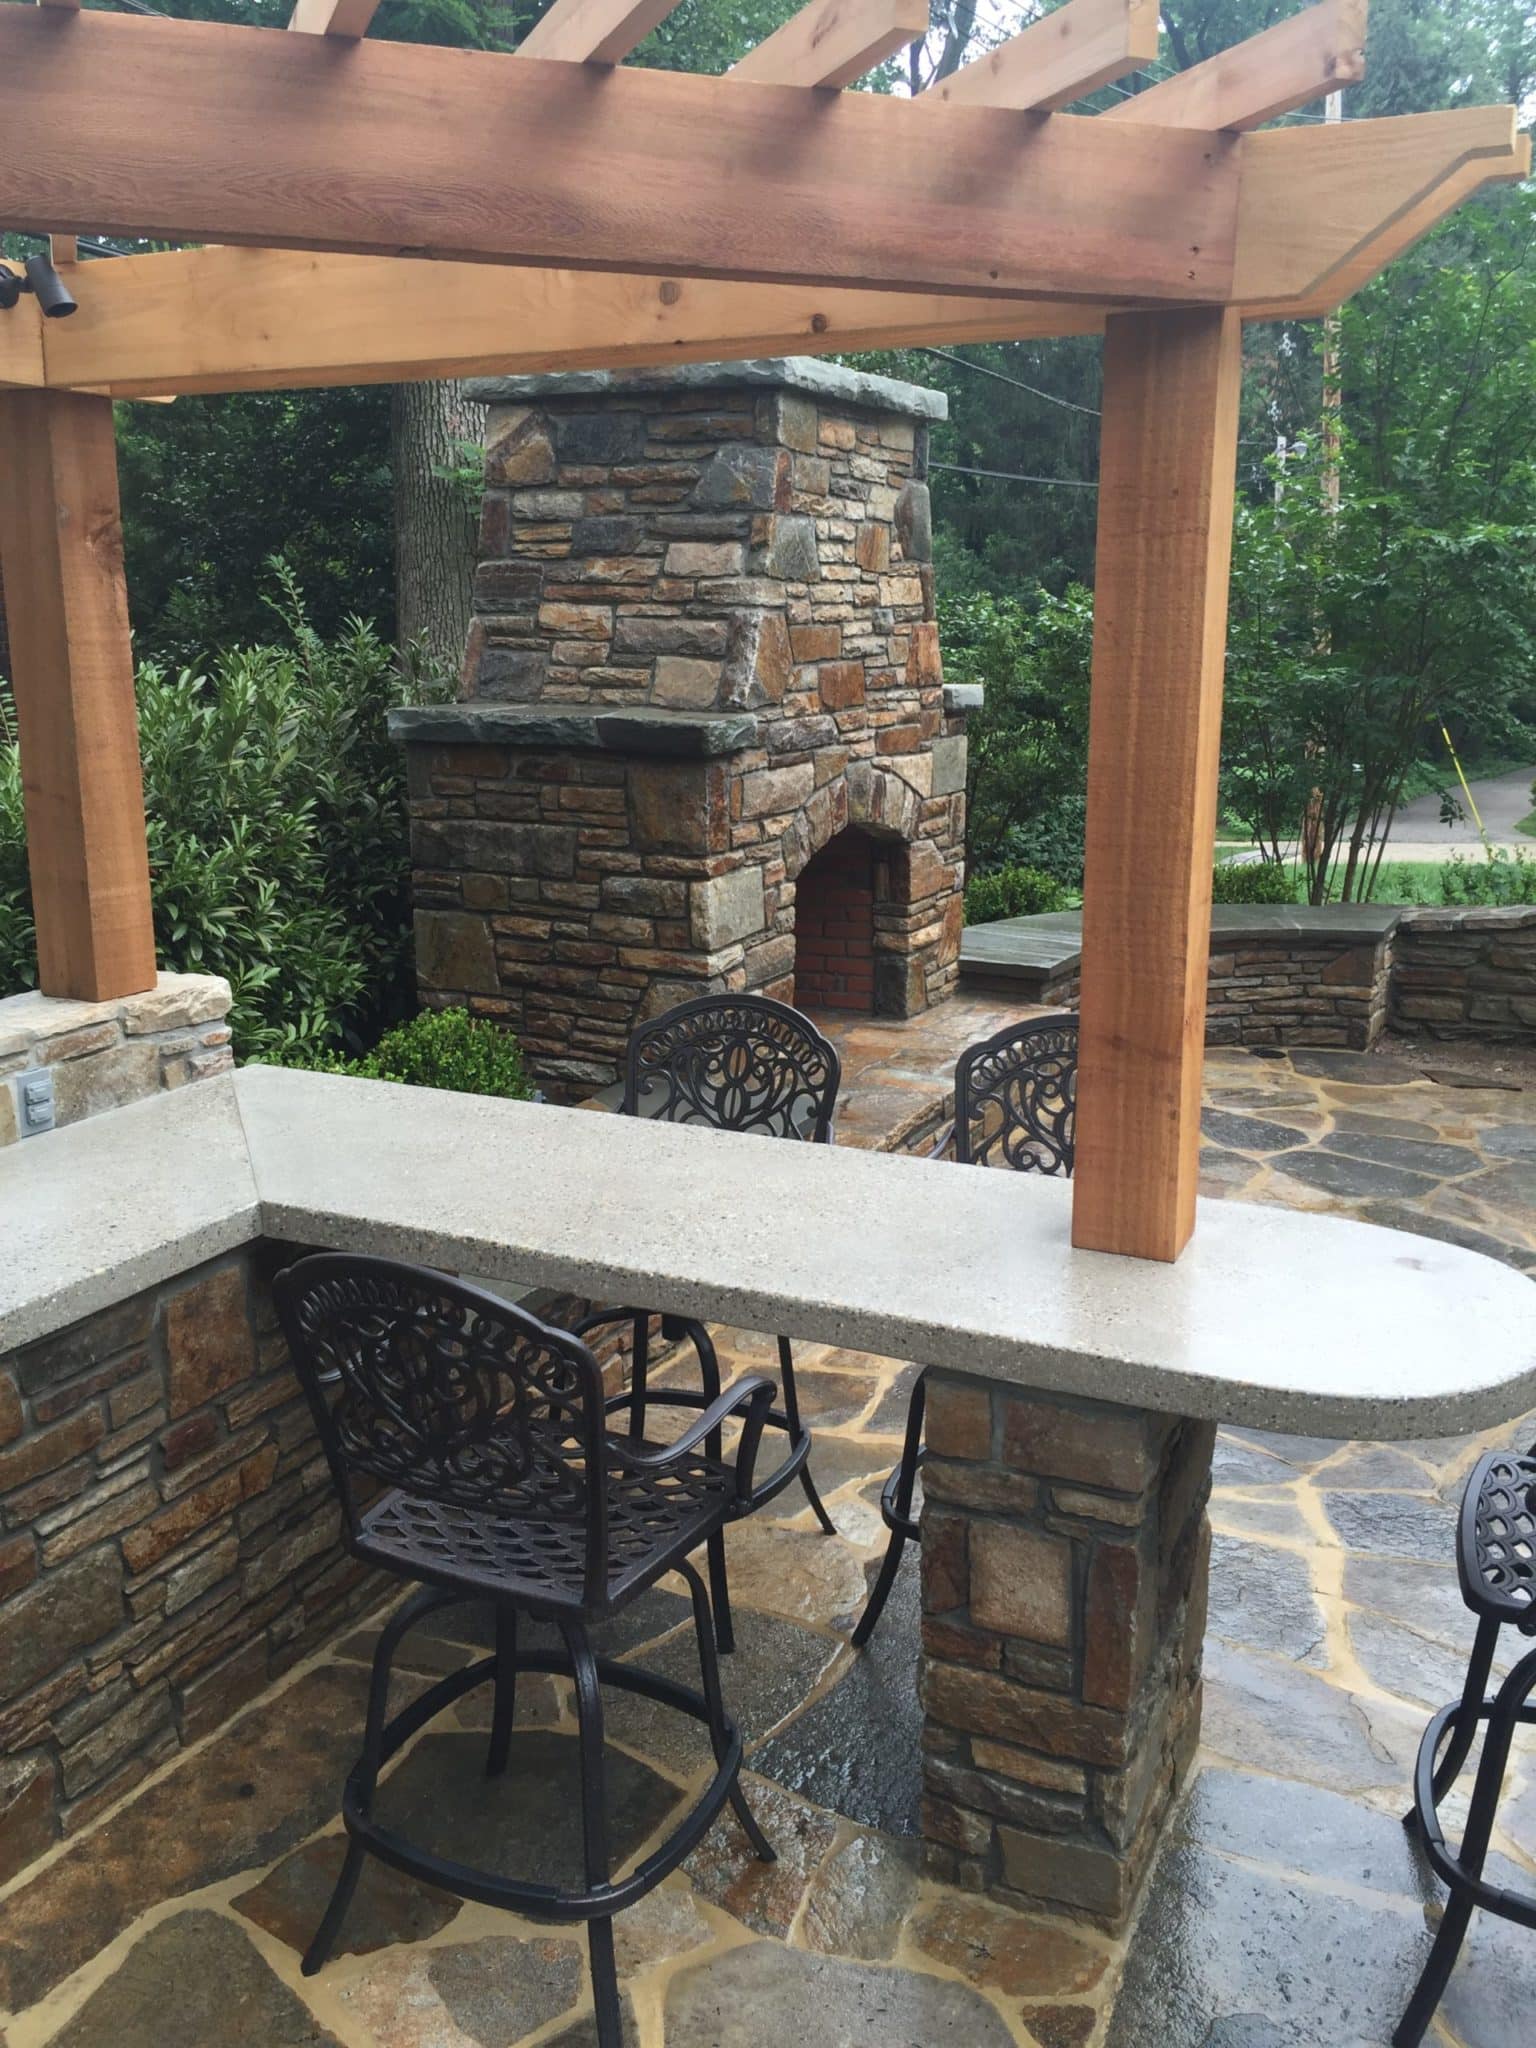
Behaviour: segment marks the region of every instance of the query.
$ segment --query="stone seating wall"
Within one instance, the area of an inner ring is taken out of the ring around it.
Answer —
[[[1287,1045],[1368,1050],[1386,1029],[1439,1039],[1519,1040],[1536,1034],[1536,907],[1430,909],[1366,906],[1217,906],[1214,912],[1208,987],[1207,1044],[1236,1046]],[[1079,993],[1080,918],[1057,915],[968,928],[962,940],[961,984],[1058,1007],[1075,1007]]]

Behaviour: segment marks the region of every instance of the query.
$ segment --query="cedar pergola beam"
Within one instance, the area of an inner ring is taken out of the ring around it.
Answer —
[[[1060,6],[990,52],[975,58],[928,88],[915,103],[922,108],[973,106],[1048,111],[1064,107],[1156,58],[1158,46],[1158,0],[1067,0]]]
[[[108,390],[122,397],[601,367],[633,367],[764,354],[903,346],[1095,332],[1124,301],[1024,300],[748,283],[221,247],[89,264],[76,283],[81,310],[69,321],[42,323],[30,298],[0,320],[0,383]],[[1487,179],[1521,176],[1530,154],[1507,109],[1475,109],[1334,127],[1274,131],[1227,145],[1240,165],[1235,302],[1247,318],[1326,311]]]
[[[269,250],[220,247],[92,263],[78,286],[79,310],[69,321],[30,324],[30,337],[54,387],[108,390],[120,397],[535,372],[584,367],[647,367],[689,361],[1095,332],[1103,328],[1103,308],[1088,305],[832,290]],[[32,367],[32,353],[7,363],[8,318],[0,323],[0,377]]]
[[[831,88],[850,86],[900,49],[926,34],[929,23],[928,0],[813,0],[729,69],[728,76],[739,81]]]
[[[611,66],[619,65],[677,6],[680,0],[557,0],[518,45],[518,56]]]
[[[1098,133],[1089,119],[1019,120],[989,108],[930,111],[918,145],[912,104],[884,95],[822,93],[715,78],[531,59],[96,12],[51,21],[40,8],[0,7],[0,70],[9,90],[0,147],[0,198],[14,227],[147,234],[170,240],[289,246],[884,289],[1172,302],[1227,296],[1233,258],[1237,163],[1198,134],[1127,126]],[[88,136],[91,177],[81,177],[81,138]]]
[[[1318,4],[1106,110],[1099,119],[1227,131],[1248,131],[1362,79],[1368,0],[1323,0]]]
[[[377,9],[378,0],[295,0],[294,10],[287,25],[289,31],[358,40],[366,35]]]
[[[1274,129],[1242,138],[1242,173],[1232,297],[1252,317],[1300,316],[1330,310],[1485,184],[1521,178],[1530,172],[1531,138],[1518,133],[1516,108],[1492,106],[1335,124]],[[1347,138],[1346,153],[1339,153],[1334,138]]]

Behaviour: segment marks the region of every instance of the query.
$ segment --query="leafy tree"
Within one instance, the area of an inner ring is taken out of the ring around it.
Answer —
[[[1311,897],[1368,895],[1408,780],[1421,760],[1441,756],[1440,726],[1469,754],[1521,754],[1536,738],[1536,429],[1527,394],[1536,348],[1536,194],[1521,192],[1469,207],[1344,308],[1340,332],[1344,380],[1337,510],[1331,502],[1320,431],[1312,434],[1305,459],[1287,466],[1282,489],[1239,508],[1235,539],[1225,750],[1227,799],[1275,858],[1313,807],[1305,848]]]

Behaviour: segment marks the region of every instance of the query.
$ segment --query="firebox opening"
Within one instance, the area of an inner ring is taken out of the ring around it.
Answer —
[[[803,1009],[825,1008],[871,1015],[876,1013],[875,909],[877,900],[890,898],[890,851],[856,828],[840,832],[809,861],[797,880],[795,903],[795,1002]]]

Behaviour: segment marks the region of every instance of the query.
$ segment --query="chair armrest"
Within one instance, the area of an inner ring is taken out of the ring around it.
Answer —
[[[694,1422],[674,1441],[653,1451],[635,1451],[625,1439],[611,1436],[607,1439],[611,1456],[625,1468],[640,1472],[661,1472],[695,1450],[729,1418],[740,1413],[746,1417],[735,1463],[737,1499],[750,1498],[757,1449],[775,1392],[773,1383],[763,1375],[751,1374],[734,1383],[698,1414]]]

